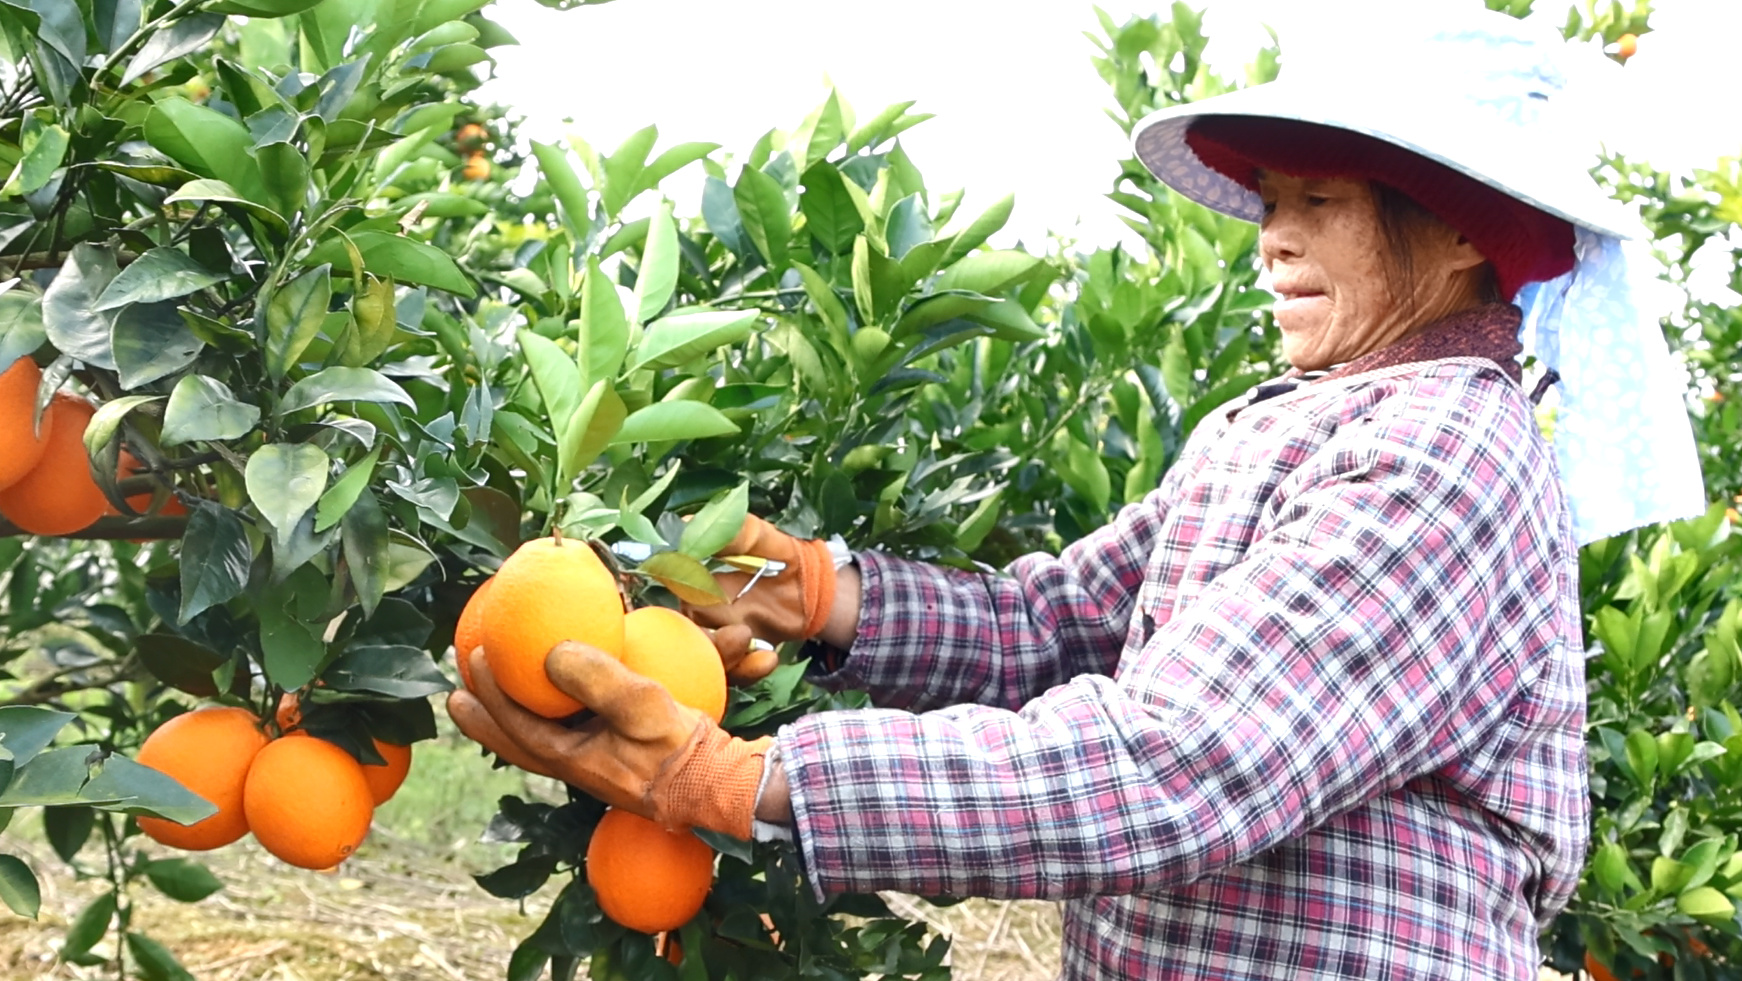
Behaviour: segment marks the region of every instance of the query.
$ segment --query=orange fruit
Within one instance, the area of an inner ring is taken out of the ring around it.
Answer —
[[[244,812],[244,786],[254,760],[269,741],[257,717],[244,709],[232,707],[207,707],[171,719],[149,735],[135,758],[137,762],[169,775],[192,792],[217,806],[218,812],[187,827],[162,818],[138,817],[140,831],[159,843],[186,850],[204,851],[239,840],[250,828]]]
[[[40,435],[36,430],[34,412],[36,395],[41,378],[40,369],[30,357],[21,357],[0,375],[0,445],[7,448],[5,453],[0,455],[0,491],[18,482],[36,466],[47,448],[51,431],[51,420],[48,414],[43,417]]]
[[[373,804],[377,806],[389,800],[397,791],[408,775],[412,759],[412,748],[385,742],[379,739],[372,739],[373,745],[379,755],[386,761],[384,765],[366,764],[362,766],[363,773],[370,790]]]
[[[461,171],[462,178],[471,181],[483,181],[488,179],[492,171],[491,162],[484,152],[476,151],[467,156]]]
[[[495,581],[492,577],[485,580],[474,592],[464,607],[455,628],[454,640],[456,663],[464,688],[471,690],[471,670],[468,660],[470,652],[482,645],[483,624],[486,599]]]
[[[44,417],[53,420],[44,452],[33,470],[0,492],[0,513],[29,534],[47,536],[66,535],[86,528],[108,511],[108,502],[92,477],[82,435],[96,409],[83,399],[67,394],[56,394]]]
[[[249,828],[265,849],[289,865],[318,870],[334,867],[354,852],[368,832],[374,809],[370,787],[360,763],[338,746],[318,738],[302,735],[275,740],[260,751],[248,773],[242,798]]]
[[[723,720],[727,699],[727,680],[718,652],[705,632],[680,613],[664,607],[644,607],[630,612],[624,619],[623,663],[632,671],[660,682],[679,703],[697,709],[717,722]]]
[[[556,644],[568,640],[589,644],[621,659],[624,645],[624,611],[614,576],[584,542],[543,538],[524,543],[500,567],[485,603],[482,641],[491,673],[504,692],[527,709],[546,718],[560,718],[580,711],[582,704],[556,688],[545,673],[545,657]]]
[[[1625,33],[1618,40],[1618,54],[1623,59],[1631,58],[1637,52],[1638,39],[1636,35],[1631,33]]]
[[[589,843],[586,860],[587,880],[596,893],[601,910],[617,924],[649,934],[680,928],[700,910],[713,882],[713,851],[688,830],[669,832],[648,819],[611,807],[600,820]]]

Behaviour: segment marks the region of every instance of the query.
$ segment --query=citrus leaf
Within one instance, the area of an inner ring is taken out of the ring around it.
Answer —
[[[741,530],[748,513],[748,483],[741,483],[734,488],[716,497],[705,506],[686,524],[679,544],[680,552],[701,559],[712,556],[733,540]]]
[[[282,379],[313,340],[325,320],[331,300],[331,266],[324,263],[304,272],[276,289],[266,305],[266,365],[273,378]]]
[[[152,860],[144,865],[144,871],[151,883],[163,894],[180,902],[189,903],[197,902],[223,889],[223,883],[206,867],[196,862],[182,858]]]
[[[165,448],[197,440],[228,440],[240,438],[250,432],[260,419],[261,411],[258,407],[236,400],[231,390],[221,381],[198,374],[190,374],[179,380],[169,397],[164,414],[161,442]]]
[[[1008,250],[972,254],[964,257],[946,269],[936,284],[936,290],[965,290],[985,295],[996,294],[1030,276],[1044,265],[1044,259],[1019,251]]]
[[[365,458],[350,466],[346,471],[319,499],[314,528],[315,532],[322,532],[338,524],[353,506],[372,476],[382,448],[378,445]]]
[[[615,287],[602,271],[597,257],[590,257],[582,288],[582,314],[579,324],[579,367],[582,385],[588,388],[600,380],[614,378],[620,369],[628,349],[630,332],[628,320]]]
[[[106,403],[98,410],[86,427],[83,439],[87,452],[94,464],[102,453],[114,439],[121,424],[127,414],[142,405],[162,400],[164,396],[135,395],[121,397]]]
[[[19,915],[35,919],[40,911],[41,900],[40,887],[34,872],[21,859],[9,854],[0,854],[0,897],[11,910]]]
[[[729,602],[714,577],[699,560],[681,552],[667,551],[654,554],[640,564],[639,571],[657,581],[684,602],[696,606],[711,606]]]
[[[662,202],[651,219],[637,275],[635,294],[637,301],[637,322],[644,323],[664,310],[676,287],[678,274],[679,252],[676,227],[669,202]]]
[[[342,547],[348,568],[366,619],[373,615],[388,587],[392,567],[390,546],[391,540],[387,517],[374,494],[365,488],[341,521]]]
[[[250,456],[243,473],[249,497],[261,514],[274,528],[280,541],[286,537],[303,515],[315,506],[326,486],[330,459],[321,448],[312,444],[289,444],[277,443],[263,446]]]
[[[184,624],[209,607],[226,602],[240,594],[247,582],[253,553],[240,519],[231,511],[218,505],[198,503],[194,509],[183,537],[180,559],[181,603],[179,622]]]
[[[696,439],[737,434],[740,428],[721,412],[709,404],[688,400],[651,404],[630,414],[610,442],[611,445]]]
[[[401,645],[376,645],[352,648],[333,662],[321,675],[327,685],[337,691],[368,692],[396,698],[423,698],[452,691],[454,687],[426,652],[416,647]]]
[[[141,976],[147,981],[195,981],[192,975],[184,969],[168,950],[156,941],[142,934],[130,931],[124,936],[128,952],[134,961]]]
[[[165,203],[174,203],[182,201],[207,201],[236,206],[282,232],[288,231],[288,224],[285,218],[260,202],[265,198],[250,198],[243,195],[241,191],[222,180],[203,178],[187,182],[165,199]]]
[[[630,365],[630,371],[645,368],[661,369],[682,365],[718,347],[737,343],[751,335],[759,315],[757,310],[743,311],[711,311],[673,315],[661,319],[648,326],[635,350],[635,356]]]
[[[63,960],[71,960],[87,953],[107,933],[117,908],[116,892],[108,891],[88,902],[68,926],[60,954]]]
[[[386,231],[365,229],[349,233],[349,237],[362,255],[366,269],[378,277],[391,278],[398,282],[435,288],[469,299],[476,296],[476,289],[447,252],[425,243]],[[306,261],[310,263],[332,263],[336,268],[348,269],[343,240],[335,237],[325,241],[312,252]]]
[[[568,484],[610,444],[625,422],[626,407],[608,379],[601,379],[594,384],[564,427],[559,446],[559,473],[564,484]]]
[[[530,330],[523,329],[519,333],[520,348],[545,407],[546,415],[557,429],[556,435],[561,439],[567,420],[571,418],[583,395],[581,375],[574,360],[552,341]]]
[[[113,324],[111,346],[121,385],[128,390],[166,377],[192,364],[205,345],[177,312],[177,303],[166,301],[155,303],[135,303],[119,309]]]
[[[339,366],[324,369],[298,381],[286,392],[277,407],[276,414],[282,415],[334,401],[353,401],[402,404],[415,409],[417,404],[401,386],[380,372],[369,368]]]
[[[117,276],[119,270],[113,250],[80,242],[72,248],[67,259],[44,293],[42,304],[42,319],[48,339],[59,352],[95,367],[114,370],[116,365],[111,349],[111,333],[114,315],[94,310],[97,299]]]
[[[756,168],[746,166],[732,192],[745,232],[771,269],[778,270],[786,267],[791,229],[791,218],[784,190],[776,179]]]
[[[94,308],[99,311],[113,309],[133,303],[151,303],[180,297],[223,281],[227,278],[202,266],[183,251],[174,248],[158,247],[149,250],[137,258],[117,275],[102,292]]]

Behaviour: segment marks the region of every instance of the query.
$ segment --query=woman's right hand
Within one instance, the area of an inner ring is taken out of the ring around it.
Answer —
[[[734,539],[716,553],[717,558],[750,570],[719,573],[715,579],[730,602],[708,606],[685,604],[682,611],[700,626],[716,630],[716,642],[724,661],[743,635],[733,628],[747,628],[749,636],[774,644],[820,638],[839,647],[849,647],[856,629],[859,603],[857,570],[849,566],[838,575],[828,544],[818,539],[801,540],[785,533],[766,521],[752,514]],[[754,568],[766,561],[770,566],[758,575]]]

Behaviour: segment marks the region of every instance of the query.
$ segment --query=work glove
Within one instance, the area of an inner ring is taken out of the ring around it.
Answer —
[[[466,735],[519,768],[564,781],[609,804],[637,814],[670,829],[701,827],[749,840],[757,796],[771,737],[748,741],[729,736],[703,713],[676,702],[661,684],[631,671],[610,654],[588,645],[566,640],[552,649],[546,660],[545,671],[556,686],[597,714],[574,728],[534,715],[501,693],[480,650],[470,656],[472,691],[457,690],[448,696],[448,714]]]
[[[749,516],[737,536],[715,555],[729,564],[766,568],[719,573],[714,577],[730,602],[711,606],[684,605],[683,612],[701,626],[718,629],[740,625],[748,627],[756,638],[772,643],[807,640],[819,633],[827,623],[835,595],[836,569],[827,542],[817,539],[801,540],[785,533],[755,515]],[[746,556],[752,561],[733,563]]]

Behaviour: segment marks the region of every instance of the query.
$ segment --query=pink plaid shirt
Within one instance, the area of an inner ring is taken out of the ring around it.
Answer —
[[[868,688],[882,708],[817,714],[782,728],[777,744],[789,778],[799,844],[818,894],[878,891],[1064,900],[1066,978],[1535,980],[1538,932],[1571,896],[1589,835],[1583,728],[1585,699],[1576,560],[1553,463],[1523,390],[1491,359],[1439,356],[1333,377],[1259,400],[1249,394],[1204,421],[1158,490],[1058,556],[1028,555],[1000,576],[958,572],[866,552],[859,557],[865,590],[858,641],[832,683]]]

